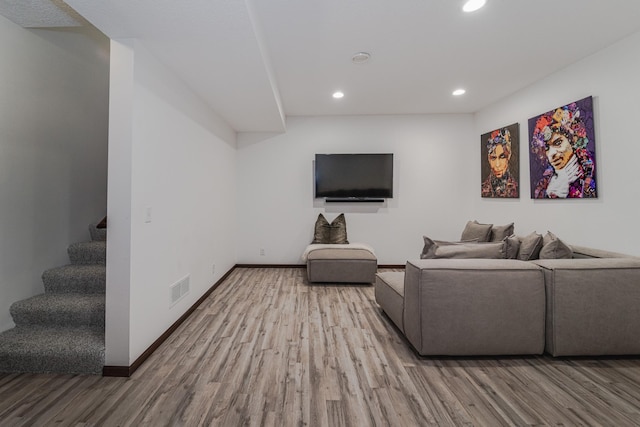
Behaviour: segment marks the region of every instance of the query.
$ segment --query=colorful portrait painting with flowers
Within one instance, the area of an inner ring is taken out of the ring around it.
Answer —
[[[519,125],[516,123],[481,135],[481,196],[487,198],[519,198]]]
[[[596,177],[595,140],[592,96],[583,99],[547,112],[529,119],[530,163],[531,197],[535,199],[554,198],[597,198]]]

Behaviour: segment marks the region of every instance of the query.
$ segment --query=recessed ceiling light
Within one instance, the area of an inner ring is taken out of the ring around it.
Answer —
[[[344,93],[341,91],[335,91],[332,96],[336,99],[339,99],[344,97]]]
[[[464,89],[457,89],[452,92],[452,95],[456,96],[460,96],[466,93],[466,90]]]
[[[463,8],[463,12],[472,12],[477,10],[481,8],[485,5],[486,1],[487,0],[469,0],[464,4]]]
[[[366,52],[356,52],[352,57],[352,62],[356,64],[361,64],[366,62],[370,59],[371,55],[370,53]]]

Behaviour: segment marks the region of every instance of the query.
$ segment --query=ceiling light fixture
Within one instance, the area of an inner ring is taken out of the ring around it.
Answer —
[[[332,96],[336,99],[339,99],[344,97],[344,93],[341,91],[335,91]]]
[[[464,4],[463,8],[463,12],[472,12],[477,10],[481,8],[485,5],[486,1],[487,0],[469,0]]]
[[[352,62],[355,64],[362,64],[370,60],[371,54],[367,52],[356,52],[352,57]]]
[[[456,96],[460,96],[466,93],[466,90],[464,89],[457,89],[452,92],[452,95]]]

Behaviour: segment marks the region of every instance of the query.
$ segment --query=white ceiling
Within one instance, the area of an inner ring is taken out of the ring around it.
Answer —
[[[472,113],[635,32],[640,31],[640,0],[488,0],[485,8],[470,14],[461,11],[463,0],[75,0],[66,0],[68,4],[110,38],[135,38],[141,40],[157,57],[181,77],[237,131],[283,131],[285,116],[304,115],[460,113]],[[359,51],[371,52],[371,60],[365,64],[353,64],[350,56]],[[451,91],[462,86],[468,91],[463,97],[451,97]],[[345,98],[337,101],[330,96],[337,88],[345,92]]]

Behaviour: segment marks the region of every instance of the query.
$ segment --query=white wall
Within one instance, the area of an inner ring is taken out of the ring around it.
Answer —
[[[424,234],[439,238],[458,238],[469,216],[470,198],[477,186],[469,186],[468,171],[475,161],[473,115],[411,115],[401,116],[288,117],[287,132],[280,135],[238,134],[237,196],[238,200],[238,263],[281,264],[301,264],[300,255],[313,238],[313,227],[319,212],[323,213],[330,222],[341,212],[345,212],[349,241],[370,244],[375,250],[380,264],[401,264],[420,253]],[[394,152],[394,197],[382,205],[361,203],[339,204],[313,199],[313,163],[315,153],[348,153],[353,152]],[[265,256],[260,256],[260,248],[265,249]]]
[[[236,199],[234,182],[236,174],[235,132],[225,124],[194,94],[178,80],[136,40],[112,41],[112,108],[122,110],[123,114],[113,114],[110,123],[110,150],[117,150],[109,157],[109,202],[106,341],[107,345],[107,365],[129,366],[225,273],[236,264]],[[170,285],[190,275],[190,293],[170,308]]]
[[[0,183],[0,332],[14,326],[8,310],[11,303],[44,292],[41,277],[44,270],[68,263],[67,246],[76,241],[89,240],[88,225],[101,219],[106,213],[109,58],[109,44],[106,37],[94,30],[84,29],[60,30],[26,30],[0,16]]]
[[[496,104],[477,113],[476,118],[476,135],[516,122],[520,122],[520,167],[521,197],[519,201],[482,200],[476,192],[473,201],[473,210],[478,217],[498,223],[511,219],[515,221],[517,234],[527,234],[534,230],[544,233],[548,230],[571,243],[640,255],[640,248],[636,243],[640,238],[640,230],[634,226],[640,209],[640,188],[637,184],[636,174],[639,169],[638,158],[638,120],[640,116],[638,81],[640,74],[640,32],[545,79]],[[531,200],[529,187],[528,119],[552,109],[590,95],[594,97],[598,199],[594,200]],[[480,160],[473,163],[472,177],[480,177]],[[480,139],[476,136],[475,151],[478,157],[480,152]]]
[[[467,219],[503,224],[515,221],[517,234],[551,231],[570,243],[640,255],[636,242],[640,239],[640,230],[633,227],[640,205],[640,189],[635,183],[637,139],[635,130],[640,111],[636,86],[640,68],[640,32],[472,116],[403,116],[289,117],[286,135],[238,134],[238,263],[291,264],[301,263],[299,256],[312,237],[313,225],[318,213],[323,211],[330,222],[339,212],[346,212],[349,240],[369,243],[374,247],[382,264],[402,264],[420,251],[422,234],[445,239],[456,239]],[[595,100],[598,199],[593,200],[531,200],[529,191],[528,118],[590,95]],[[395,152],[395,197],[382,206],[361,204],[325,204],[313,198],[313,165],[314,153]],[[480,197],[480,134],[516,122],[520,122],[520,200],[484,199]],[[260,256],[260,248],[265,249],[265,256]]]

